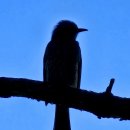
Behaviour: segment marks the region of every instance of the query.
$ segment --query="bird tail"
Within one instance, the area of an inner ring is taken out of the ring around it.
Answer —
[[[55,117],[54,126],[53,130],[71,130],[70,121],[69,112],[69,108],[65,106],[61,105],[56,105],[55,113]]]

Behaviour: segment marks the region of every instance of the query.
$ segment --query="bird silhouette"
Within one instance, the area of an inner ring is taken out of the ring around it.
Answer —
[[[51,39],[46,48],[43,60],[44,67],[43,69],[43,73],[44,81],[49,83],[50,85],[54,86],[58,86],[62,87],[66,86],[75,88],[79,89],[80,87],[81,74],[82,64],[81,50],[80,49],[79,44],[76,40],[77,36],[79,32],[88,31],[87,29],[82,28],[78,28],[78,27],[74,22],[67,20],[61,20],[55,27],[52,33],[52,35]],[[53,130],[71,130],[70,120],[69,113],[69,109],[67,106],[59,104],[56,104],[55,117],[54,126]]]

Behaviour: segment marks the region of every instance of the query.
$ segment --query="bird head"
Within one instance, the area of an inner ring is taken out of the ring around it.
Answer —
[[[78,28],[78,27],[74,22],[67,20],[61,20],[55,27],[52,34],[52,40],[57,40],[55,39],[59,40],[58,39],[61,41],[71,41],[76,39],[77,35],[79,32],[88,31],[87,29],[82,28]]]

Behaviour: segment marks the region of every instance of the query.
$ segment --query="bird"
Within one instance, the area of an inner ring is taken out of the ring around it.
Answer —
[[[54,29],[52,32],[51,40],[49,42],[46,47],[43,59],[43,65],[44,63],[43,72],[44,82],[48,82],[49,84],[53,86],[57,86],[64,87],[64,86],[71,87],[75,88],[80,89],[81,74],[82,68],[82,61],[81,50],[78,41],[76,40],[78,33],[85,31],[88,31],[88,29],[82,28],[78,28],[78,27],[73,21],[67,20],[62,20],[58,22],[54,28]],[[59,104],[56,104],[55,113],[55,118],[53,130],[71,130],[70,117],[69,113],[69,109],[67,106]]]

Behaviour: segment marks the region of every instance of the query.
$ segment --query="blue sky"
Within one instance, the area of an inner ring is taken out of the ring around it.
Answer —
[[[82,50],[83,65],[81,89],[91,90],[97,92],[104,92],[109,82],[110,78],[115,78],[116,80],[113,90],[113,94],[124,97],[130,97],[129,81],[130,73],[130,60],[129,56],[130,52],[130,7],[129,9],[130,1],[128,0],[117,0],[119,1],[111,0],[107,1],[103,0],[81,0],[79,1],[73,0],[5,0],[0,0],[0,62],[0,76],[21,78],[27,78],[37,80],[42,80],[42,67],[43,65],[42,60],[45,48],[50,39],[53,28],[58,21],[64,19],[68,19],[76,22],[79,27],[84,27],[89,29],[89,31],[79,35],[77,40],[80,42],[81,52]],[[4,99],[0,98],[0,129],[5,130],[17,130],[15,129],[24,130],[30,129],[33,130],[43,130],[45,129],[52,130],[54,118],[54,105],[49,105],[46,107],[43,102],[36,102],[38,101],[22,98],[16,98]],[[130,130],[130,125],[129,121],[120,121],[116,119],[99,119],[90,113],[72,109],[70,109],[71,121],[72,130],[86,129],[93,130],[102,129],[109,130],[121,129]]]

